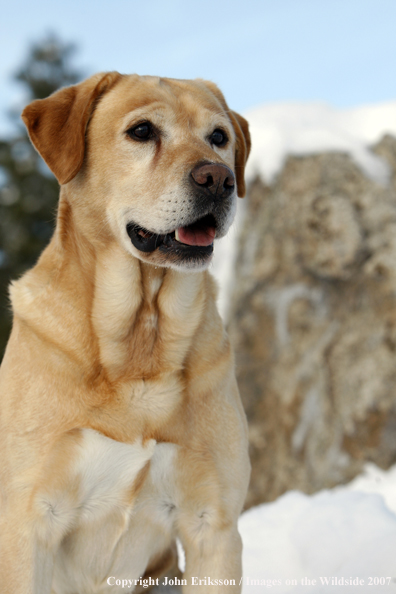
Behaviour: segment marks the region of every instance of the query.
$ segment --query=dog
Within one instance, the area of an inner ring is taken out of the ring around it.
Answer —
[[[62,186],[54,235],[35,266],[10,286],[14,323],[0,372],[0,587],[3,594],[95,594],[117,591],[143,591],[164,576],[177,575],[176,538],[184,548],[186,563],[181,583],[186,594],[201,584],[201,592],[239,592],[241,587],[241,541],[236,524],[245,500],[250,471],[246,421],[235,378],[232,351],[216,307],[216,285],[207,269],[212,257],[214,239],[224,237],[234,217],[237,197],[245,195],[244,170],[250,147],[248,125],[244,118],[229,109],[221,92],[213,83],[110,73],[99,74],[27,106],[22,116],[32,142]]]

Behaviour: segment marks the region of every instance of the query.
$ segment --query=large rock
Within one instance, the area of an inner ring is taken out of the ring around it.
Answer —
[[[252,480],[247,505],[272,500],[288,489],[300,489],[308,493],[349,480],[360,472],[365,461],[372,461],[385,468],[396,461],[396,139],[387,135],[373,150],[390,164],[391,178],[386,188],[367,178],[346,154],[331,153],[302,157],[289,157],[271,188],[257,178],[251,185],[236,264],[236,281],[230,309],[229,331],[237,354],[237,375],[249,422],[252,465]]]

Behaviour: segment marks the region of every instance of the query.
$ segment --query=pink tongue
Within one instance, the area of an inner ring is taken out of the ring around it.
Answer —
[[[178,229],[178,238],[181,243],[193,246],[208,246],[212,244],[215,237],[216,232],[215,228],[209,227],[204,230],[202,229],[192,229],[188,227],[182,227]]]

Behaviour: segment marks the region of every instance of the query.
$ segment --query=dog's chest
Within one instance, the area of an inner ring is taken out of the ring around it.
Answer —
[[[138,578],[145,568],[150,557],[158,546],[164,547],[171,538],[173,519],[169,512],[176,504],[173,483],[174,464],[177,446],[170,444],[158,444],[153,440],[142,443],[141,438],[132,444],[120,443],[90,429],[82,429],[81,440],[68,479],[68,486],[62,493],[54,494],[48,503],[49,507],[47,517],[52,523],[52,539],[55,531],[59,531],[59,548],[55,558],[53,591],[57,594],[70,594],[80,590],[86,593],[107,592],[107,577],[126,574]]]

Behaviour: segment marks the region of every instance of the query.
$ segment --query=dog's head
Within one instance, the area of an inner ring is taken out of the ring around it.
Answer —
[[[213,249],[213,240],[226,234],[235,214],[237,193],[241,198],[245,195],[244,169],[250,148],[250,139],[246,120],[228,108],[223,96],[214,84],[201,80],[190,81],[109,73],[96,75],[78,85],[62,89],[46,99],[36,101],[26,107],[22,115],[33,143],[61,184],[68,184],[67,196],[77,214],[76,218],[92,240],[118,240],[132,255],[158,266],[195,269],[204,268],[210,261]]]

